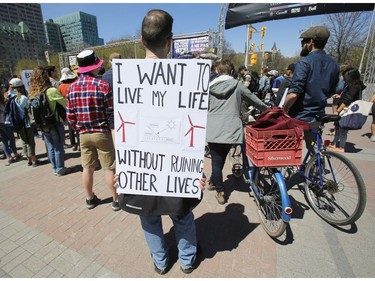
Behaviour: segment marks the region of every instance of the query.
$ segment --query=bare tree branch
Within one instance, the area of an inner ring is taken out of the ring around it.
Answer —
[[[329,29],[331,33],[330,37],[326,46],[327,53],[333,57],[337,59],[338,63],[347,63],[351,62],[350,52],[354,49],[363,45],[369,26],[369,22],[371,14],[370,12],[354,12],[350,13],[340,13],[327,15],[326,20],[326,24]]]

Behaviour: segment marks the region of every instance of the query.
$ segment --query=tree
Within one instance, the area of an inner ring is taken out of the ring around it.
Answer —
[[[23,59],[21,60],[19,60],[16,65],[14,70],[14,74],[20,77],[20,71],[25,70],[32,70],[39,65],[37,60]],[[44,61],[43,60],[43,64],[40,66],[46,66],[48,62]]]
[[[234,57],[236,53],[235,52],[232,48],[232,47],[229,41],[227,41],[224,37],[223,41],[222,58],[225,59],[232,60]]]
[[[351,54],[351,51],[357,48],[363,48],[363,44],[365,41],[369,26],[369,22],[371,13],[367,12],[354,12],[350,13],[340,13],[327,15],[326,20],[326,24],[331,34],[329,39],[325,48],[328,54],[335,58],[339,64],[344,63],[355,65],[359,65],[359,61],[353,61]]]

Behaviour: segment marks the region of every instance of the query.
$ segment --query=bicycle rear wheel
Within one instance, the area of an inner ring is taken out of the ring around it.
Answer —
[[[353,163],[343,155],[334,152],[326,151],[321,153],[321,161],[323,184],[321,188],[319,186],[319,181],[318,160],[317,155],[313,156],[309,161],[306,167],[305,174],[308,178],[312,179],[315,183],[306,180],[305,187],[305,194],[308,202],[315,212],[321,217],[328,222],[335,225],[347,225],[356,221],[362,214],[365,208],[366,202],[366,194],[365,185],[360,173]]]
[[[279,186],[273,173],[271,169],[266,167],[259,167],[257,172],[255,176],[254,182],[259,189],[260,195],[257,201],[258,213],[260,219],[263,227],[267,234],[271,236],[276,238],[280,236],[285,232],[286,226],[286,222],[283,221],[282,216],[282,205],[280,191]]]

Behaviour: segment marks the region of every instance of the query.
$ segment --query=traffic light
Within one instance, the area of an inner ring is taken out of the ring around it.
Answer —
[[[249,40],[253,39],[252,38],[253,31],[253,27],[249,27]]]
[[[251,65],[256,65],[257,61],[257,54],[251,54],[251,60],[250,61]]]
[[[255,43],[251,43],[251,52],[254,52],[255,47]]]
[[[266,61],[269,57],[269,52],[264,52],[264,58]]]
[[[263,49],[263,45],[265,45],[261,42],[259,48],[261,52]]]
[[[261,29],[261,38],[264,38],[265,34],[266,27],[264,26],[262,26]]]

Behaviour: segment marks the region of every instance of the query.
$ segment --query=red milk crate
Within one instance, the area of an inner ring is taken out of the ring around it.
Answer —
[[[289,166],[300,165],[302,162],[302,154],[303,130],[298,128],[294,129],[262,131],[258,131],[247,125],[246,130],[246,154],[256,166],[263,167],[268,167]]]

